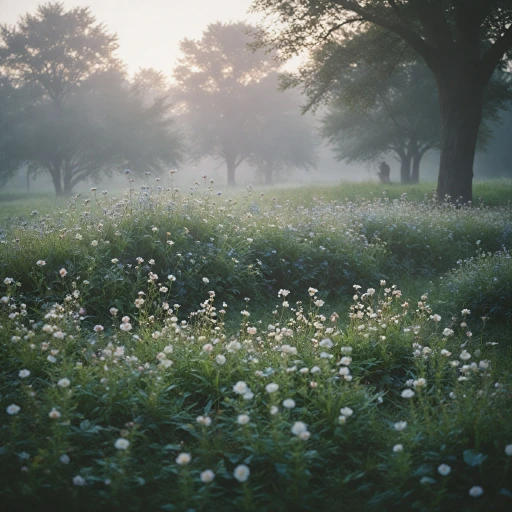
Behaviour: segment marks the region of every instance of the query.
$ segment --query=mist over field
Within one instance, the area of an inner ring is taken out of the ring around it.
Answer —
[[[512,508],[512,0],[191,0],[187,2],[114,0],[70,0],[42,3],[38,0],[0,0],[0,505],[5,511],[339,512],[425,511],[508,511]]]

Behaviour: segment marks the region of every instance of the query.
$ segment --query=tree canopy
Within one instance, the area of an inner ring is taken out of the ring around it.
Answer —
[[[88,8],[74,8],[66,11],[61,3],[41,5],[34,15],[26,14],[14,27],[4,26],[0,27],[0,55],[7,78],[16,90],[30,89],[32,95],[26,105],[18,111],[15,126],[23,128],[10,134],[17,141],[3,152],[5,160],[25,162],[33,171],[49,171],[57,194],[69,194],[78,183],[131,166],[140,171],[157,170],[169,165],[175,166],[180,158],[181,142],[170,116],[171,105],[168,98],[161,95],[150,98],[137,76],[133,85],[129,81],[120,62],[116,57],[117,41],[91,14]]]
[[[454,200],[460,197],[464,202],[472,199],[473,166],[479,129],[482,118],[485,91],[495,70],[512,46],[512,0],[254,0],[253,9],[267,14],[266,32],[260,32],[260,43],[280,51],[285,58],[302,51],[316,47],[343,31],[343,37],[348,42],[359,33],[375,27],[383,28],[385,44],[375,48],[374,58],[382,57],[383,52],[392,52],[399,62],[410,48],[423,59],[433,74],[438,91],[440,111],[440,149],[441,153],[438,186],[438,194],[442,197],[449,195]]]
[[[274,172],[288,166],[307,166],[312,163],[311,146],[314,136],[309,137],[309,146],[304,144],[304,151],[295,151],[290,147],[292,131],[297,135],[307,129],[304,121],[300,119],[300,103],[291,101],[296,95],[284,97],[278,91],[277,72],[280,66],[272,55],[261,51],[252,52],[248,47],[254,27],[243,23],[216,23],[208,26],[201,39],[196,41],[185,39],[181,44],[182,57],[174,72],[175,86],[175,97],[181,105],[182,117],[190,133],[192,154],[198,159],[208,155],[226,164],[228,186],[235,186],[235,171],[243,161],[257,166],[264,174],[267,180],[271,180]]]

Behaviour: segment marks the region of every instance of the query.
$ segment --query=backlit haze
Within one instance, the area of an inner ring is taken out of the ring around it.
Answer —
[[[179,41],[186,37],[193,39],[199,38],[208,24],[218,21],[226,22],[243,20],[254,23],[260,18],[256,15],[247,13],[251,0],[77,0],[66,0],[62,2],[66,8],[78,6],[89,6],[93,15],[108,28],[110,32],[117,34],[119,42],[118,55],[127,65],[130,72],[134,72],[141,68],[153,67],[170,76],[179,55]],[[42,0],[0,0],[0,23],[14,24],[27,12],[34,13]]]

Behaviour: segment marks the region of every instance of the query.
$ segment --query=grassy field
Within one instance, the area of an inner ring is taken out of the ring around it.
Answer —
[[[512,261],[508,252],[512,241],[512,181],[475,183],[474,205],[461,207],[436,200],[432,184],[410,187],[361,184],[219,193],[207,179],[184,191],[159,189],[146,182],[141,192],[99,193],[65,199],[0,195],[0,336],[0,495],[7,510],[45,510],[52,506],[72,511],[163,510],[167,511],[510,510],[512,503]]]

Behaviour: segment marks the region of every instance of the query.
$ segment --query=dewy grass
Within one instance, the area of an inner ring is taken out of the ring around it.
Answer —
[[[7,510],[47,509],[53,503],[70,510],[217,510],[221,511],[258,510],[506,510],[512,496],[512,388],[508,326],[480,329],[478,300],[471,299],[471,283],[502,318],[505,304],[495,292],[495,279],[508,277],[508,253],[485,254],[510,243],[510,211],[507,206],[458,208],[428,200],[316,201],[309,206],[247,194],[226,199],[213,193],[213,185],[206,180],[185,195],[174,189],[133,191],[115,199],[93,191],[91,198],[76,197],[56,213],[34,214],[4,228],[0,250],[2,265],[0,304],[0,493]],[[474,254],[476,247],[481,254],[443,277],[442,272]],[[449,306],[438,278],[453,297]],[[409,285],[406,293],[389,276]],[[423,282],[430,290],[414,294]]]

